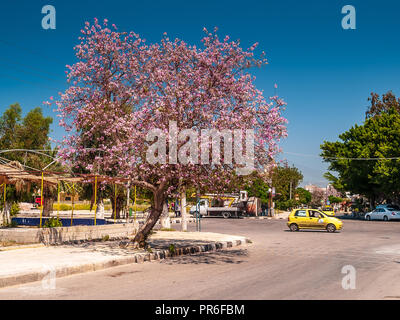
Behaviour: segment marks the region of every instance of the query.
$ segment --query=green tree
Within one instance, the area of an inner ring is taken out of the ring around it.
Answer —
[[[336,197],[332,195],[331,194],[328,198],[331,204],[333,204],[340,203],[344,201],[345,200],[339,197]]]
[[[338,173],[337,177],[331,174],[329,176],[335,188],[362,195],[368,198],[372,207],[377,201],[388,200],[395,202],[399,201],[400,183],[400,159],[396,159],[400,154],[400,115],[394,106],[386,112],[382,112],[377,116],[371,117],[366,119],[363,125],[355,125],[349,130],[339,135],[341,141],[331,142],[325,141],[321,146],[322,151],[321,155],[325,162],[329,163],[329,170]],[[380,160],[361,160],[358,158],[377,158]]]
[[[39,107],[31,110],[22,119],[22,109],[18,103],[16,103],[8,107],[0,117],[0,150],[18,149],[41,150],[48,150],[51,152],[45,152],[50,156],[54,157],[58,151],[51,148],[49,140],[50,126],[53,121],[51,117],[45,117]],[[30,153],[23,151],[14,151],[1,153],[1,157],[11,161],[16,161],[22,164],[28,168],[42,169],[52,161],[51,158],[38,153]],[[7,186],[7,198],[9,203],[8,208],[13,203],[21,200],[26,201],[31,199],[33,190],[35,185],[22,181],[16,185]],[[52,209],[52,201],[55,189],[50,186],[46,185],[44,189],[44,215],[48,215]],[[52,168],[54,170],[60,169],[59,165],[55,164]]]
[[[22,110],[19,104],[15,102],[15,104],[9,106],[9,108],[4,112],[0,118],[0,149],[10,149],[16,147],[18,143],[18,137],[16,133],[20,127],[21,116]]]
[[[299,169],[293,166],[291,168],[287,163],[275,167],[272,174],[272,186],[274,186],[277,194],[276,203],[278,209],[287,209],[297,205],[297,203],[294,198],[295,198],[295,191],[299,184],[302,180],[303,176]]]
[[[312,196],[310,192],[308,190],[299,187],[295,190],[295,194],[297,194],[299,200],[297,201],[301,204],[309,204],[311,200]]]
[[[269,187],[270,187],[266,181],[265,177],[255,171],[250,175],[249,180],[250,180],[244,187],[244,189],[248,192],[248,196],[251,197],[256,197],[260,199],[262,203],[268,203],[268,193]]]

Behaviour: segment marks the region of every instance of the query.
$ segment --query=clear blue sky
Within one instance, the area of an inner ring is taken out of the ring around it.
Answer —
[[[305,176],[304,183],[324,184],[322,175],[326,170],[326,166],[318,157],[322,140],[336,140],[338,135],[356,123],[362,123],[368,103],[367,99],[371,91],[381,94],[389,90],[400,96],[400,2],[387,0],[375,1],[321,1],[290,1],[286,0],[242,1],[174,1],[124,1],[120,0],[106,1],[63,1],[57,0],[35,1],[30,0],[18,1],[2,0],[0,7],[0,113],[13,103],[19,101],[25,113],[66,88],[65,75],[65,65],[75,63],[73,48],[85,21],[93,21],[94,16],[101,20],[105,18],[118,26],[119,30],[134,31],[140,34],[150,42],[159,41],[165,31],[172,38],[178,37],[190,43],[198,44],[203,34],[203,27],[210,29],[217,26],[221,35],[229,34],[234,39],[240,38],[244,47],[260,42],[259,48],[267,53],[270,65],[255,71],[257,85],[268,96],[274,93],[273,83],[278,83],[278,94],[284,98],[288,104],[285,114],[289,121],[288,130],[289,136],[281,145],[285,153],[281,156],[300,168]],[[346,3],[356,7],[357,30],[343,30],[341,26],[341,9]],[[56,30],[45,30],[41,28],[41,7],[49,3],[56,8]],[[56,118],[52,127],[52,137],[59,138],[63,135]],[[45,107],[44,114],[56,117],[51,108]],[[291,153],[307,154],[312,156],[298,156]]]

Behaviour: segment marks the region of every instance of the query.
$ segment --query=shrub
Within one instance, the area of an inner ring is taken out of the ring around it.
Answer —
[[[47,220],[46,221],[44,225],[45,228],[51,228],[58,227],[62,227],[62,223],[60,219],[55,217],[52,217]]]
[[[169,247],[169,251],[172,255],[175,254],[176,250],[175,245],[174,244],[170,244]]]
[[[20,208],[18,203],[13,203],[11,207],[10,215],[13,216],[17,215],[20,211]]]
[[[72,205],[64,203],[60,203],[60,207],[57,203],[53,204],[53,210],[56,212],[59,206],[59,211],[68,211],[72,210]],[[74,210],[90,210],[90,204],[85,204],[74,204]]]
[[[11,216],[15,216],[16,215],[20,212],[20,208],[18,203],[12,203],[10,213]],[[3,211],[3,203],[0,203],[0,212]]]
[[[70,205],[66,205],[68,204],[61,203],[59,207],[58,204],[53,204],[53,210],[55,211],[59,210],[60,211],[68,211],[72,209],[72,206]]]
[[[75,210],[90,210],[90,204],[75,204],[74,207]]]
[[[177,231],[175,229],[171,228],[161,228],[160,231]]]

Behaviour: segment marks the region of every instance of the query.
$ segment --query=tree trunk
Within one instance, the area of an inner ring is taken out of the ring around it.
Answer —
[[[10,202],[6,202],[4,205],[3,209],[0,215],[0,226],[8,226],[11,222],[11,213],[10,215],[11,209],[11,204]]]
[[[127,198],[126,209],[127,207],[126,213],[126,217],[125,217],[128,223],[129,216],[130,200],[130,186],[128,183],[127,192]]]
[[[50,217],[50,216],[53,211],[53,205],[54,201],[53,196],[53,192],[51,191],[49,186],[45,185],[44,187],[43,194],[43,211],[42,215],[45,217]]]
[[[104,219],[104,204],[102,199],[99,199],[96,209],[96,219]]]
[[[43,212],[42,216],[46,217],[50,217],[50,216],[53,211],[53,206],[54,200],[52,198],[48,197],[44,197],[43,202]]]
[[[187,220],[186,203],[186,192],[185,187],[181,193],[181,207],[182,225],[182,231],[187,231]]]
[[[164,202],[162,213],[160,219],[162,229],[163,228],[171,228],[171,219],[170,221],[168,206],[166,202]]]
[[[162,213],[166,197],[164,189],[158,189],[153,192],[154,196],[153,205],[150,210],[150,214],[145,222],[139,229],[132,241],[133,243],[137,243],[140,247],[144,247],[146,245],[146,241],[149,234],[160,217]]]
[[[370,207],[372,211],[375,207],[375,203],[377,201],[375,201],[376,199],[374,195],[372,195],[370,199]]]
[[[121,197],[117,195],[116,203],[115,202],[115,198],[113,195],[111,198],[112,214],[111,218],[114,219],[114,216],[116,219],[120,219],[121,215],[121,210],[124,204],[124,199]],[[115,204],[116,204],[116,208],[115,209]]]

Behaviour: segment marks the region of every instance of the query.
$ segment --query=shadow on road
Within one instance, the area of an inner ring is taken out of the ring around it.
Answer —
[[[93,252],[100,253],[105,256],[129,256],[136,253],[148,253],[148,251],[144,249],[124,248],[120,246],[120,240],[112,240],[108,241],[87,241],[80,243],[76,243],[65,245],[59,245],[62,247],[73,249],[83,249],[88,251],[86,252]],[[207,252],[207,258],[201,257],[205,255],[199,253],[195,254],[192,254],[194,258],[192,263],[198,262],[199,263],[215,263],[219,262],[230,263],[240,263],[243,261],[235,261],[232,257],[244,256],[248,254],[243,252],[243,250],[237,250],[234,249],[230,250],[221,250],[214,252]],[[163,250],[169,250],[170,245],[173,244],[176,249],[181,248],[206,245],[214,241],[209,241],[178,239],[150,239],[148,242],[152,251]],[[178,260],[183,259],[184,261],[179,263],[190,263],[186,257],[190,257],[190,255],[181,255],[173,258],[172,260]],[[71,251],[72,253],[76,251]]]
[[[167,259],[160,261],[160,263],[172,265],[173,264],[216,264],[220,263],[229,264],[239,264],[247,261],[248,254],[246,249],[233,249],[229,250],[223,250],[211,252],[179,256]]]
[[[295,234],[302,233],[319,233],[332,234],[332,233],[327,232],[326,229],[302,229],[298,231],[294,232],[290,230],[286,230],[286,229],[282,231]],[[339,234],[343,231],[341,230],[336,230],[333,234]]]

